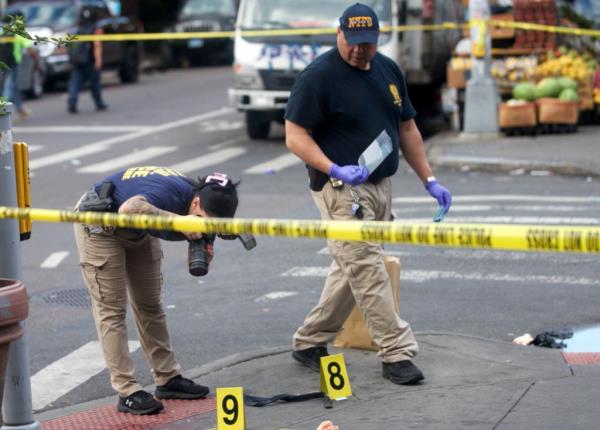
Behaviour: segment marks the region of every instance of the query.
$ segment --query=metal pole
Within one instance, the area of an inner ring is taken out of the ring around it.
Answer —
[[[33,420],[30,374],[26,338],[25,322],[21,322],[24,334],[11,344],[6,374],[2,410],[3,425],[0,430],[36,430],[41,429],[40,423]],[[11,114],[14,108],[10,102],[0,108],[0,205],[16,207],[16,182],[13,155],[13,143],[11,125]],[[0,224],[0,277],[22,280],[19,222],[15,219],[1,219]]]
[[[472,64],[471,75],[466,87],[464,133],[493,134],[498,133],[498,121],[497,116],[498,104],[500,100],[496,82],[491,76],[491,38],[488,24],[490,16],[489,4],[487,0],[469,0],[469,20],[477,20],[486,25],[482,26],[475,25],[471,27],[471,60]]]

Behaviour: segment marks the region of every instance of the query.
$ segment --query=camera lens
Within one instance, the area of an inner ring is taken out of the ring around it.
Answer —
[[[208,254],[206,248],[206,242],[203,238],[198,240],[190,241],[189,244],[189,273],[194,276],[203,276],[207,274],[209,265],[208,260]]]

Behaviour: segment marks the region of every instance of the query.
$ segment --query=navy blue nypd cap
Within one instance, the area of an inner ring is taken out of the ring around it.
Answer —
[[[360,3],[356,3],[346,9],[340,18],[340,27],[344,34],[346,40],[348,44],[353,45],[365,43],[377,44],[379,33],[379,23],[377,15],[372,8]]]

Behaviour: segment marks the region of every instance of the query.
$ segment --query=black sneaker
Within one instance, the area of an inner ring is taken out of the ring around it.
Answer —
[[[78,111],[77,107],[73,106],[68,106],[67,111],[72,114],[77,114],[78,112]]]
[[[311,347],[303,350],[293,351],[292,356],[295,360],[311,369],[312,371],[320,372],[320,358],[329,355],[326,347],[322,346],[318,346],[316,347]]]
[[[423,373],[409,360],[403,360],[398,362],[388,363],[383,363],[383,377],[388,379],[394,383],[405,385],[415,384],[424,379]]]
[[[209,388],[205,386],[194,383],[192,380],[185,378],[180,375],[177,375],[169,380],[165,385],[159,386],[156,387],[155,394],[156,398],[161,399],[197,399],[206,397],[209,392]]]
[[[139,415],[155,414],[163,410],[163,404],[157,400],[149,393],[142,390],[140,390],[124,398],[120,396],[117,406],[117,410],[120,412],[126,412]]]
[[[96,108],[97,111],[104,111],[108,109],[108,105],[104,104],[100,104],[102,105],[97,105]]]

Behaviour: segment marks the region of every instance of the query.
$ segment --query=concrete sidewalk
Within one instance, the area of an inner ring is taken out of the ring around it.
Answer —
[[[569,354],[554,350],[447,333],[416,333],[421,350],[415,361],[427,377],[423,383],[413,386],[398,386],[382,378],[380,362],[375,353],[356,350],[330,348],[330,353],[343,352],[353,391],[353,397],[335,402],[332,409],[325,409],[321,398],[298,403],[278,403],[259,408],[246,406],[246,428],[259,430],[274,429],[314,430],[320,422],[329,419],[345,430],[413,428],[426,429],[596,429],[600,420],[600,354]],[[197,381],[210,386],[212,396],[216,387],[242,386],[247,394],[267,397],[283,393],[294,394],[319,391],[319,375],[296,363],[292,358],[288,346],[230,357],[191,371]],[[214,398],[197,401],[166,401],[164,413],[148,417],[139,417],[115,412],[116,397],[62,410],[55,410],[37,416],[45,430],[65,429],[110,430],[136,429],[141,430],[193,430],[215,429],[216,421]]]
[[[576,133],[569,134],[539,135],[535,137],[508,137],[501,134],[494,136],[466,136],[457,132],[447,132],[438,134],[427,141],[428,154],[431,164],[438,167],[449,167],[462,170],[474,170],[523,173],[534,171],[546,171],[552,174],[600,177],[600,125],[580,126]]]

